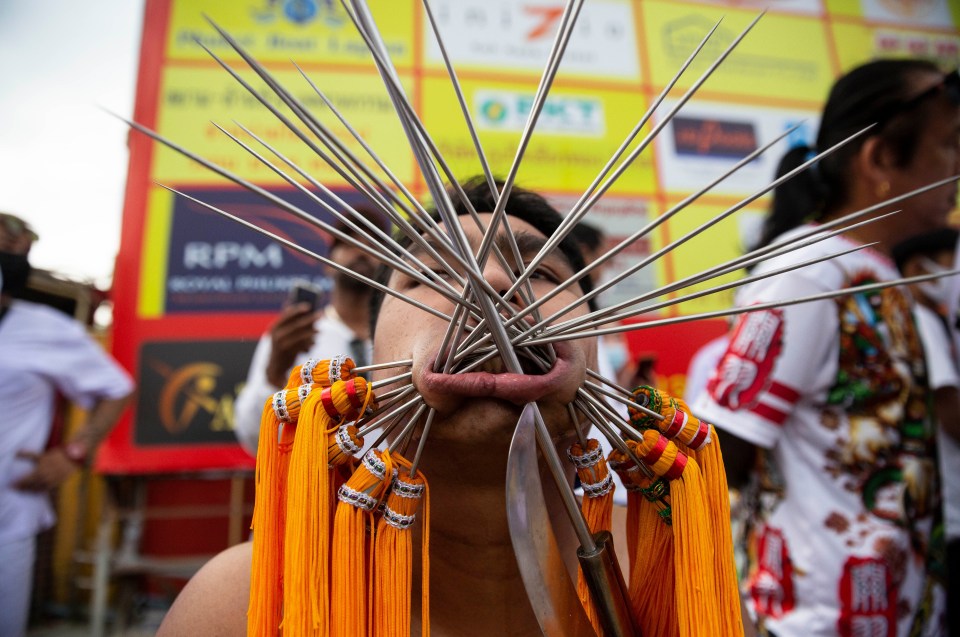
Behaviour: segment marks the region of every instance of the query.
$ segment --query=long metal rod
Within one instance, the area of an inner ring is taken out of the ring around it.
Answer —
[[[766,303],[753,304],[747,307],[729,309],[668,318],[593,330],[569,332],[563,334],[531,338],[520,345],[534,347],[545,344],[609,334],[621,333],[712,318],[719,318],[763,310],[852,295],[857,293],[875,291],[906,284],[923,282],[960,274],[960,268],[937,273],[900,278],[878,283],[855,286],[838,290]]]

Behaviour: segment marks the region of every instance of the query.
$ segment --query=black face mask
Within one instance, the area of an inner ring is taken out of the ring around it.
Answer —
[[[0,251],[0,274],[2,274],[2,293],[16,296],[25,290],[27,286],[27,281],[31,271],[31,267],[26,255],[4,252]]]

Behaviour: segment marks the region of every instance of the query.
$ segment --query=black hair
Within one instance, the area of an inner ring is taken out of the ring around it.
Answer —
[[[574,226],[569,236],[573,237],[579,244],[592,252],[598,250],[602,246],[604,239],[604,233],[594,225],[581,221]]]
[[[960,234],[956,228],[943,227],[932,231],[913,236],[895,245],[891,250],[891,256],[902,273],[907,262],[915,256],[922,255],[930,257],[942,252],[953,252],[956,248]]]
[[[337,218],[331,223],[332,227],[342,233],[355,239],[365,239],[369,237],[374,239],[378,245],[382,242],[372,235],[364,224],[360,222],[351,215],[346,215],[350,220],[362,230],[360,233],[349,226],[341,219]],[[391,229],[391,225],[386,216],[373,208],[365,206],[359,205],[353,207],[357,214],[371,223],[389,236]],[[332,250],[340,241],[337,236],[331,233],[329,240],[329,249]]]
[[[507,214],[530,224],[546,237],[550,238],[559,227],[563,219],[559,212],[549,204],[545,198],[537,193],[514,186],[511,190],[505,208]],[[461,188],[475,211],[480,212],[493,212],[497,201],[483,177],[474,177],[462,183]],[[586,265],[579,245],[571,233],[564,237],[558,247],[568,261],[574,272],[578,272]],[[371,296],[370,307],[371,336],[375,333],[375,327],[384,293],[377,289]],[[458,194],[448,189],[457,216],[468,215],[468,210]],[[578,281],[581,290],[585,295],[592,291],[593,285],[589,276],[582,276]],[[381,266],[377,281],[386,285],[392,270],[386,266]],[[403,249],[411,244],[409,237],[404,236],[397,243]],[[588,306],[592,312],[597,309],[594,298],[589,300]],[[428,210],[432,218],[439,219],[436,210]],[[498,191],[502,189],[502,182],[497,180]]]
[[[898,168],[912,161],[925,120],[921,112],[911,110],[884,121],[884,116],[910,100],[913,88],[910,79],[919,73],[940,72],[937,66],[931,62],[915,59],[884,59],[867,63],[852,70],[837,80],[831,90],[822,114],[815,150],[805,146],[791,148],[780,161],[776,173],[777,179],[795,169],[819,152],[829,149],[869,125],[880,122],[880,128],[859,137],[776,188],[771,209],[765,220],[760,240],[755,247],[763,247],[785,232],[806,222],[819,219],[843,205],[849,196],[850,164],[869,136],[879,135],[890,150]]]

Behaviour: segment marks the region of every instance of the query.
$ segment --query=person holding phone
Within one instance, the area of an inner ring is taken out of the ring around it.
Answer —
[[[307,285],[295,286],[291,291],[290,299],[269,329],[261,338],[253,355],[246,382],[235,403],[235,433],[242,446],[254,456],[257,452],[260,423],[264,401],[286,384],[290,369],[310,358],[329,356],[333,353],[349,355],[359,365],[370,360],[369,307],[372,288],[358,280],[339,272],[332,272],[333,284],[328,305],[318,309],[319,291]],[[371,279],[377,275],[379,263],[360,249],[334,237],[328,251],[331,260]],[[359,239],[356,234],[343,224],[336,224],[337,230]],[[374,223],[383,224],[373,213],[357,210]]]

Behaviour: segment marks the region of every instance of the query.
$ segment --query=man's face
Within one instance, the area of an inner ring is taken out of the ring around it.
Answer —
[[[907,165],[892,171],[890,182],[890,195],[900,194],[955,175],[960,171],[960,109],[943,95],[937,95],[926,113],[924,126],[921,130],[913,157]],[[898,216],[902,223],[907,225],[905,236],[941,227],[946,223],[947,216],[957,205],[957,183],[950,183],[920,195],[912,197],[898,204],[904,211]],[[942,82],[942,76],[935,73],[919,75],[915,83],[918,92]]]
[[[584,381],[587,367],[595,368],[596,342],[593,338],[556,343],[557,362],[544,374],[510,374],[505,372],[499,358],[486,364],[480,371],[457,374],[433,373],[447,325],[446,321],[416,308],[388,294],[384,299],[377,321],[374,343],[374,359],[379,362],[413,359],[412,381],[428,405],[438,412],[429,438],[471,443],[508,442],[524,404],[536,400],[555,435],[566,434],[573,430],[566,407]],[[553,250],[530,280],[534,296],[539,298],[573,275],[573,268],[560,250]],[[432,289],[405,275],[393,272],[388,283],[391,288],[449,315],[453,313],[454,303]],[[524,221],[511,216],[510,222],[519,244],[521,256],[526,263],[532,259],[546,240],[543,234]],[[505,291],[511,286],[510,275],[492,256],[482,271],[484,278],[494,290]],[[541,315],[548,316],[581,296],[579,287],[575,284],[542,306]],[[470,220],[463,229],[474,250],[481,244],[482,232]],[[435,262],[421,252],[414,252],[427,267],[442,272]],[[564,319],[587,313],[585,304],[571,311]],[[397,370],[380,370],[378,378],[395,375]],[[491,214],[480,214],[481,223],[490,223]],[[511,264],[513,271],[522,270],[522,264]],[[515,298],[511,301],[516,307],[521,302]]]
[[[329,256],[331,260],[350,269],[354,272],[372,279],[376,277],[379,266],[379,262],[357,247],[342,241],[336,241],[331,248]],[[335,285],[351,289],[371,289],[363,283],[354,278],[339,272],[334,272]]]

